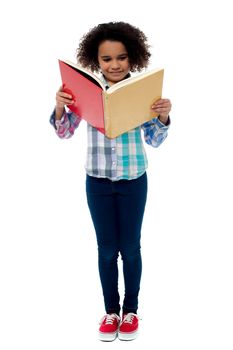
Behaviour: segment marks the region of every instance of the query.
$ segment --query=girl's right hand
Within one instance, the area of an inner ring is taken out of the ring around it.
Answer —
[[[56,108],[59,109],[64,109],[65,104],[66,105],[70,105],[74,103],[74,101],[71,95],[67,93],[63,92],[63,87],[61,86],[57,92],[56,95]]]
[[[67,105],[69,106],[70,105],[74,103],[74,100],[73,100],[71,95],[67,93],[63,92],[63,86],[61,86],[57,92],[56,95],[56,101],[55,116],[56,120],[60,120],[61,119],[64,112],[64,106]]]

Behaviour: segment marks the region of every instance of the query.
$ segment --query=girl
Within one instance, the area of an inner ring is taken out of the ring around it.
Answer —
[[[99,332],[100,339],[104,341],[112,341],[118,336],[120,340],[132,340],[137,336],[139,324],[137,313],[142,264],[140,246],[141,228],[147,196],[147,159],[141,136],[141,129],[144,133],[145,143],[157,148],[166,138],[168,128],[170,124],[169,115],[171,108],[170,99],[161,99],[150,107],[160,116],[136,128],[113,139],[108,138],[91,126],[87,124],[88,144],[86,167],[86,194],[89,208],[96,234],[98,249],[98,263],[100,279],[102,287],[106,312],[100,323]],[[148,65],[150,56],[149,48],[145,34],[137,28],[127,23],[121,22],[112,22],[97,25],[84,35],[77,50],[77,60],[84,67],[88,67],[94,72],[101,72],[103,81],[108,87],[130,76],[130,72],[140,71]],[[62,91],[61,86],[56,95],[56,107],[50,120],[60,138],[70,138],[80,123],[81,118],[63,107],[73,104],[72,96]],[[123,271],[125,290],[122,308],[122,318],[119,317],[121,309],[118,288],[118,257],[120,253],[123,263]]]

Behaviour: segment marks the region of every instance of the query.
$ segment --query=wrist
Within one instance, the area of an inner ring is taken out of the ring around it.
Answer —
[[[160,116],[158,116],[159,121],[166,125],[168,121],[169,117],[169,115],[165,116],[158,115]]]
[[[56,120],[60,120],[61,119],[64,112],[64,107],[62,106],[63,107],[57,106],[55,108],[55,118]]]

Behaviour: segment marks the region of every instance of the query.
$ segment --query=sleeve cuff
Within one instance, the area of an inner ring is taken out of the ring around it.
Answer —
[[[168,119],[166,124],[162,123],[159,119],[159,117],[155,118],[155,122],[160,128],[165,127],[169,127],[171,123],[170,118],[170,116],[168,116]]]
[[[50,117],[50,122],[57,130],[57,126],[58,128],[63,122],[64,124],[65,114],[66,116],[66,111],[64,110],[62,117],[60,120],[56,120],[55,115],[55,109],[54,109]]]

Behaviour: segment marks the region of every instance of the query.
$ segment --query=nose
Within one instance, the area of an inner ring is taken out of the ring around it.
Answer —
[[[111,66],[111,68],[115,70],[120,68],[120,65],[118,60],[113,60]]]

